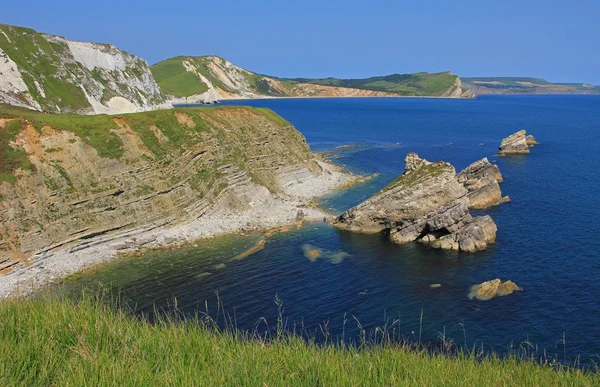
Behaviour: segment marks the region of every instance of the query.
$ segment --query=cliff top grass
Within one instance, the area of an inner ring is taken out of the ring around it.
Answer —
[[[305,83],[362,89],[392,93],[396,93],[401,95],[434,96],[440,95],[445,91],[454,85],[457,77],[449,72],[431,73],[421,72],[410,74],[398,74],[360,79],[347,79],[329,78],[321,79],[297,78],[292,80],[301,83]]]
[[[0,302],[0,384],[7,386],[34,385],[233,385],[272,386],[276,385],[313,386],[378,385],[451,385],[460,386],[515,385],[554,385],[591,386],[600,383],[599,373],[560,367],[556,364],[541,364],[514,356],[502,359],[494,355],[481,357],[466,352],[453,356],[412,349],[402,344],[364,344],[353,346],[327,344],[319,345],[284,331],[279,323],[271,339],[262,339],[242,332],[217,330],[210,321],[164,319],[154,324],[130,317],[124,312],[88,298],[76,301],[40,298],[30,300],[13,300]]]
[[[414,186],[427,180],[441,175],[447,172],[451,172],[454,170],[452,166],[443,162],[436,162],[434,163],[426,164],[412,171],[401,175],[383,188],[382,193],[398,187],[406,188]]]
[[[0,181],[15,182],[14,170],[20,167],[25,169],[29,168],[29,162],[24,150],[16,149],[9,145],[27,122],[32,124],[39,131],[47,125],[57,130],[65,130],[73,132],[87,144],[97,150],[100,156],[110,158],[120,158],[124,151],[122,139],[114,131],[120,127],[114,119],[122,118],[129,127],[139,135],[145,147],[158,158],[168,155],[174,151],[184,150],[190,143],[199,140],[194,134],[209,129],[210,125],[199,113],[209,117],[213,116],[215,112],[224,111],[234,112],[239,110],[248,111],[268,119],[280,127],[288,127],[292,125],[269,109],[245,107],[206,107],[171,109],[111,116],[107,115],[99,115],[89,116],[66,114],[51,114],[5,105],[0,105],[0,118],[16,119],[7,123],[0,130]],[[176,113],[183,113],[190,117],[194,124],[194,129],[183,125],[177,120]],[[152,130],[153,126],[158,127],[164,135],[168,138],[168,142],[160,142]]]

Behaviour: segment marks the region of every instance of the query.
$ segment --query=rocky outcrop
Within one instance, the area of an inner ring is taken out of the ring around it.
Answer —
[[[530,153],[529,148],[538,143],[533,136],[527,136],[526,132],[525,130],[521,130],[503,139],[498,152],[499,155],[522,154],[526,154]]]
[[[144,60],[120,50],[111,45],[71,41],[62,37],[39,33],[30,29],[0,24],[0,103],[24,107],[36,110],[57,113],[98,114],[112,114],[144,111],[170,107]]]
[[[499,279],[495,279],[493,280],[484,282],[481,284],[472,286],[469,293],[468,298],[471,299],[475,298],[481,300],[489,300],[498,296],[505,296],[510,295],[517,291],[522,291],[522,289],[516,284],[510,280],[503,282]]]
[[[335,226],[346,230],[371,233],[380,232],[388,232],[392,241],[398,243],[417,241],[428,243],[437,248],[472,252],[483,249],[490,243],[495,241],[497,227],[489,216],[473,218],[469,212],[469,204],[468,191],[458,180],[453,166],[445,162],[432,163],[419,157],[414,153],[409,153],[405,159],[406,169],[402,175],[373,197],[344,213],[332,222]]]
[[[502,198],[502,195],[499,183],[503,181],[502,176],[497,166],[490,163],[486,157],[470,165],[457,175],[458,182],[463,184],[468,191],[469,207],[478,209],[485,208],[505,202],[510,201],[508,196]]]
[[[476,94],[471,90],[463,87],[462,81],[460,77],[456,77],[454,85],[444,92],[441,96],[447,98],[475,98]]]

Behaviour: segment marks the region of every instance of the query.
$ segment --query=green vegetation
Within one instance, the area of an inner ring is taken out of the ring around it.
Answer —
[[[77,86],[60,78],[59,74],[63,73],[61,54],[65,53],[68,49],[65,44],[50,43],[39,33],[31,29],[0,24],[0,46],[11,59],[16,63],[23,74],[23,78],[32,96],[44,107],[54,108],[58,106],[67,111],[75,111],[88,107],[89,105],[85,96],[81,89]],[[45,94],[45,98],[40,94],[36,86],[35,81],[39,83]]]
[[[26,170],[31,168],[31,165],[24,150],[11,147],[10,143],[15,140],[17,134],[21,131],[22,125],[22,120],[13,120],[5,123],[3,127],[0,125],[0,183],[6,181],[13,184],[16,180],[14,172],[18,167]]]
[[[185,97],[202,93],[208,91],[208,86],[203,82],[194,74],[185,70],[182,61],[186,58],[180,57],[176,57],[160,62],[150,67],[150,69],[158,84],[164,92],[179,97]]]
[[[392,93],[409,96],[436,96],[440,95],[453,86],[457,77],[449,72],[433,73],[421,72],[412,74],[399,74],[361,79],[340,79],[336,78],[316,79],[303,78],[291,79],[296,82],[341,87],[353,88]]]
[[[0,105],[0,118],[17,118],[21,122],[26,119],[38,130],[47,125],[55,129],[72,131],[80,137],[89,145],[95,148],[102,157],[115,158],[119,158],[123,153],[123,145],[121,140],[111,129],[118,129],[118,125],[113,121],[113,117],[106,115],[85,116],[66,114],[51,114],[43,113],[31,110],[18,108],[5,105]]]
[[[115,132],[120,128],[119,123],[129,126],[130,129],[138,134],[144,145],[157,159],[161,159],[165,165],[169,163],[170,156],[184,151],[194,144],[202,141],[201,133],[213,129],[206,117],[228,129],[233,129],[230,122],[222,120],[217,113],[223,111],[231,112],[245,110],[264,117],[282,128],[293,128],[291,124],[269,109],[244,107],[209,107],[161,110],[112,116],[104,115],[87,116],[64,114],[49,114],[0,104],[0,118],[13,119],[0,128],[0,181],[16,182],[14,171],[18,168],[27,169],[31,167],[26,154],[22,149],[13,149],[9,144],[17,135],[26,121],[39,131],[46,125],[58,130],[64,130],[72,132],[82,139],[82,141],[96,149],[101,157],[112,158],[123,157],[124,149],[122,138]],[[243,169],[245,164],[244,152],[236,146],[229,150],[231,159]],[[55,164],[55,168],[71,188],[72,184],[67,174],[61,167]],[[224,147],[231,142],[226,140],[222,130],[215,130],[213,134],[219,138]],[[188,120],[187,124],[180,124],[177,114]],[[60,150],[49,148],[44,151],[51,153]],[[241,131],[245,129],[235,127]]]
[[[216,330],[212,322],[205,319],[188,320],[166,319],[153,324],[134,318],[105,304],[84,297],[80,302],[54,299],[13,300],[0,303],[0,384],[7,386],[52,385],[269,385],[339,386],[344,385],[445,385],[470,386],[499,385],[564,385],[591,386],[600,383],[599,374],[551,365],[543,365],[513,357],[502,360],[494,356],[481,358],[469,353],[452,356],[411,349],[407,346],[385,342],[378,345],[362,344],[354,346],[328,344],[320,345],[285,332],[281,318],[271,339],[260,338],[238,332]]]
[[[428,179],[439,176],[446,172],[451,172],[454,168],[447,164],[439,162],[441,163],[433,163],[422,166],[405,174],[401,175],[381,190],[384,192],[399,186],[406,187],[410,187],[420,183]]]

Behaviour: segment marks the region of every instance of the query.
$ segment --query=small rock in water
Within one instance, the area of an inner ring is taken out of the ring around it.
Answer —
[[[507,296],[523,289],[510,280],[503,282],[499,279],[494,279],[496,280],[487,281],[480,284],[472,286],[468,298],[471,299],[476,298],[480,300],[489,300],[497,296]]]

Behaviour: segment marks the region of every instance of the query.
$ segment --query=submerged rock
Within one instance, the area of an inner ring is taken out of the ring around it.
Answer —
[[[502,176],[497,166],[490,163],[486,157],[470,165],[457,175],[458,182],[463,184],[468,191],[469,208],[486,208],[504,202],[511,201],[508,196],[502,198],[502,195],[499,183],[503,181]]]
[[[371,233],[382,232],[389,232],[391,240],[396,243],[404,243],[420,241],[438,248],[473,252],[482,249],[495,240],[496,226],[490,216],[474,218],[469,214],[469,204],[468,191],[458,180],[454,168],[451,164],[439,161],[433,163],[420,158],[416,153],[409,153],[405,159],[406,169],[404,173],[381,191],[369,199],[344,213],[333,221],[333,225],[346,230]]]
[[[535,137],[531,136],[532,139],[527,140],[526,130],[521,130],[503,139],[498,152],[499,155],[517,154],[526,154],[530,153],[529,148],[534,145],[531,140],[535,141]]]
[[[499,279],[495,279],[493,280],[484,282],[481,284],[472,286],[469,293],[468,298],[471,299],[476,298],[480,300],[488,300],[494,298],[498,296],[507,296],[523,289],[510,280],[503,282]]]

